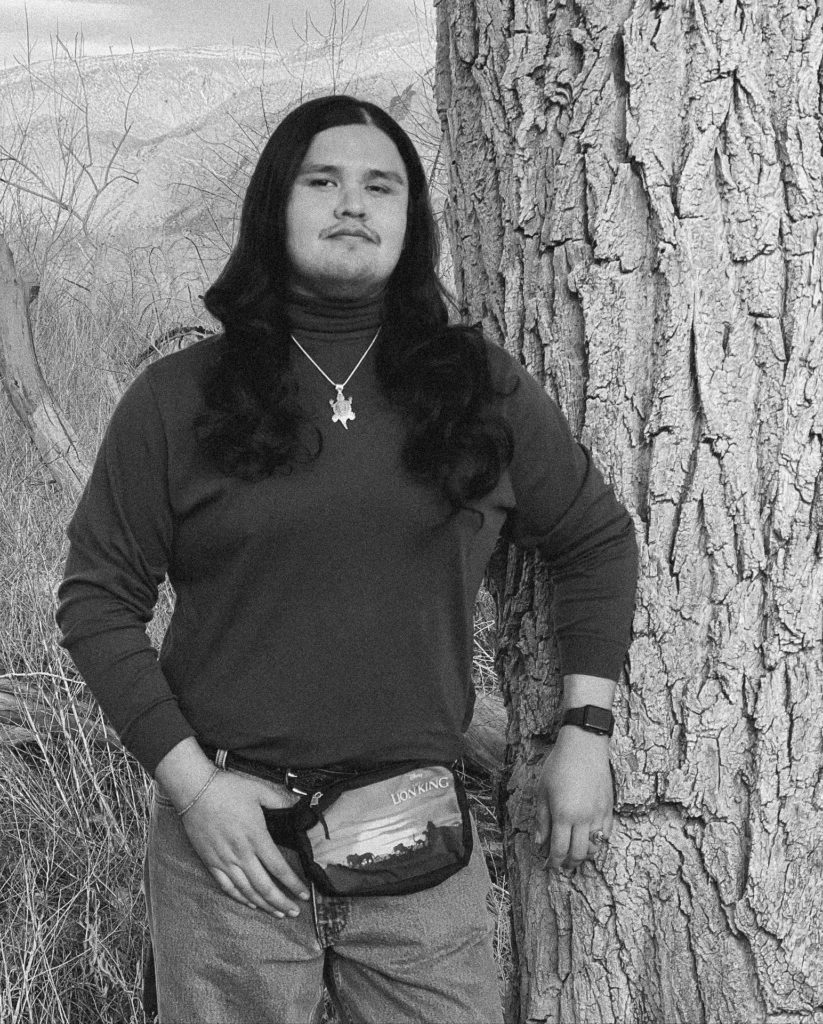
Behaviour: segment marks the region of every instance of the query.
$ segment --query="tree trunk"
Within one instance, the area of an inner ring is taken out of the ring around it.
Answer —
[[[501,551],[489,575],[500,618],[499,666],[509,713],[508,783],[502,803],[518,959],[509,1015],[522,1022],[823,1022],[823,652],[822,648],[823,404],[821,65],[823,22],[820,5],[692,0],[541,3],[536,0],[439,0],[437,89],[450,169],[448,218],[458,293],[464,315],[521,358],[558,402],[636,520],[642,567],[630,658],[618,689],[613,757],[618,824],[608,854],[574,877],[546,875],[530,843],[533,781],[543,748],[534,737],[555,719],[558,691],[545,566],[512,551]]]
[[[48,470],[59,484],[78,498],[90,471],[79,454],[74,433],[52,397],[37,360],[28,312],[28,297],[22,281],[16,272],[12,254],[4,240],[0,235],[0,377],[13,407],[28,431]]]

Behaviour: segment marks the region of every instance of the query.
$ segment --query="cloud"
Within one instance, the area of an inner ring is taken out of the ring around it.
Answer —
[[[137,50],[145,48],[156,31],[151,6],[141,2],[116,2],[89,0],[0,0],[0,69],[9,68],[26,59],[27,21],[29,38],[33,47],[32,60],[46,59],[51,50],[50,40],[57,36],[69,43],[82,31],[84,53],[89,56],[114,52],[130,52],[132,39]]]
[[[74,24],[82,22],[86,24],[117,24],[134,20],[151,13],[151,8],[144,4],[97,2],[93,0],[0,0],[0,13],[7,25],[10,17],[15,19],[18,28],[23,29],[27,12],[30,24],[52,25],[59,21]]]

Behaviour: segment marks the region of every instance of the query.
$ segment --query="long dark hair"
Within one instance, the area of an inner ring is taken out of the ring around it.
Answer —
[[[491,490],[513,455],[510,425],[496,412],[497,393],[492,382],[483,336],[478,328],[449,324],[445,293],[437,275],[439,244],[424,171],[412,142],[393,118],[374,104],[341,94],[309,100],[291,111],[276,128],[259,158],[244,199],[238,241],[222,273],[205,294],[205,306],[223,324],[228,343],[206,386],[206,410],[195,423],[201,446],[223,473],[254,481],[318,455],[321,447],[320,432],[308,428],[289,369],[292,351],[284,309],[289,281],[285,219],[288,195],[315,134],[342,125],[373,125],[394,141],[406,168],[409,184],[406,236],[400,259],[386,286],[383,303],[383,329],[376,350],[376,376],[386,395],[405,415],[409,425],[403,451],[404,468],[417,479],[438,486],[455,511]]]

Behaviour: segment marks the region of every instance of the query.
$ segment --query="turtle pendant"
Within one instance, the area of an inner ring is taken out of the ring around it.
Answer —
[[[332,422],[339,422],[346,430],[348,421],[356,418],[355,414],[352,408],[351,399],[343,396],[343,385],[335,385],[337,392],[337,398],[328,400],[333,410]]]

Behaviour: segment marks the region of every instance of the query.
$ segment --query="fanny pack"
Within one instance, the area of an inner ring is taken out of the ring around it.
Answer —
[[[474,842],[465,788],[450,767],[430,762],[405,762],[363,773],[313,790],[288,809],[262,808],[268,830],[275,843],[295,850],[307,876],[325,895],[403,895],[435,886],[468,864]]]

